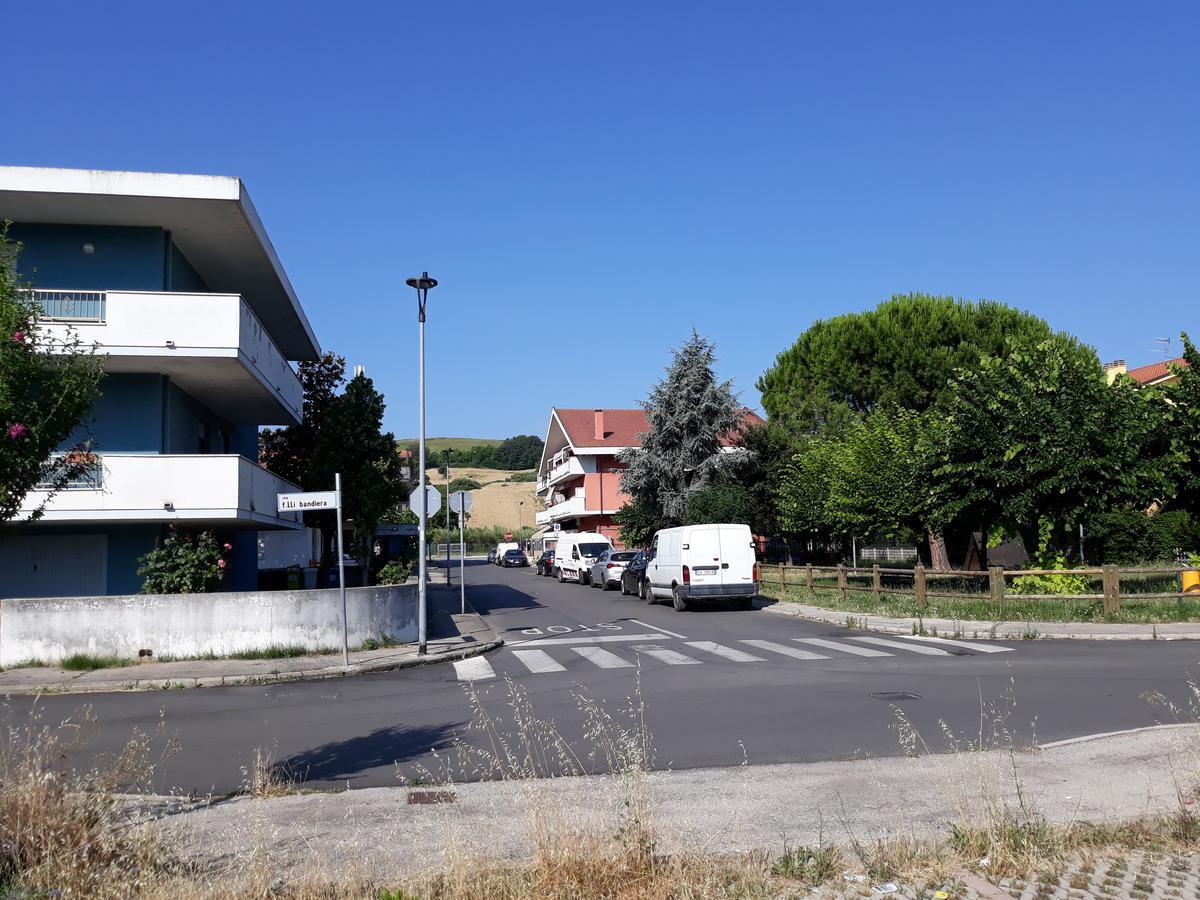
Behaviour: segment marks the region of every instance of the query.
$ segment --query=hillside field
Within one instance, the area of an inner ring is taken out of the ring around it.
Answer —
[[[446,448],[457,450],[475,446],[499,446],[503,439],[454,437],[426,437],[426,449],[427,457],[431,459],[434,454],[443,453]],[[396,444],[400,447],[405,448],[418,443],[418,439],[415,437],[398,439]]]
[[[535,512],[543,507],[536,495],[534,482],[508,482],[508,477],[516,473],[510,471],[467,467],[456,469],[451,465],[451,481],[458,478],[472,478],[485,486],[472,491],[473,505],[467,525],[477,527],[500,526],[512,529],[522,525],[533,527]],[[446,480],[435,470],[430,470],[428,474],[432,485],[444,485]]]

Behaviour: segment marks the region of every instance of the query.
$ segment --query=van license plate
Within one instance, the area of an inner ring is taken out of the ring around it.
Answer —
[[[693,567],[693,571],[698,574],[714,574],[719,571],[717,566],[697,566]]]

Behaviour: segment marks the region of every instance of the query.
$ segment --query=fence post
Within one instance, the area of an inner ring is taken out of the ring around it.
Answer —
[[[840,562],[837,567],[837,581],[840,601],[843,603],[846,601],[847,587],[846,566]]]
[[[1120,579],[1119,568],[1115,565],[1104,565],[1102,568],[1104,613],[1109,614],[1118,612],[1120,607]]]
[[[881,601],[881,578],[880,567],[877,563],[872,566],[872,575],[873,589],[875,600],[878,605]]]
[[[779,566],[780,591],[781,595],[786,594],[786,578],[785,565],[781,562]]]
[[[806,564],[806,582],[809,592],[810,597],[815,595],[814,576],[813,567],[811,563]]]
[[[918,563],[914,569],[914,584],[916,603],[917,608],[925,608],[927,604],[926,585],[926,571],[923,564]]]
[[[989,595],[991,601],[997,603],[1002,611],[1005,595],[1005,580],[1003,567],[999,566],[989,566]]]

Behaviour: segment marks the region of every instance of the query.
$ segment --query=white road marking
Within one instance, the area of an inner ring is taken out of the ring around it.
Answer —
[[[817,660],[828,659],[830,657],[786,645],[764,640],[743,640],[739,642],[764,650],[773,652],[803,660]]]
[[[870,637],[847,636],[849,640],[881,646],[889,647],[926,655],[938,655],[942,656],[951,655],[949,652],[935,648],[905,643],[901,641]]]
[[[534,649],[535,650],[514,650],[513,655],[533,673],[564,671],[566,667],[555,661],[546,651]]]
[[[794,638],[793,640],[832,650],[865,657],[888,657],[894,655],[884,651],[870,649],[818,638]]]
[[[675,651],[660,647],[650,646],[638,646],[631,648],[638,652],[659,660],[669,665],[680,665],[701,664],[700,661]]]
[[[634,664],[611,652],[602,648],[594,647],[571,647],[574,652],[601,668],[614,668],[633,667]]]
[[[685,636],[636,619],[630,619],[630,621],[643,627],[650,628],[679,639],[686,640]]]
[[[624,642],[654,640],[660,640],[663,635],[655,634],[641,634],[637,635],[607,635],[537,639],[513,643],[508,646],[521,646],[532,643],[537,646],[591,643]]]
[[[765,659],[736,649],[708,641],[697,641],[693,642],[686,642],[688,646],[716,655],[735,662],[747,662],[766,661]]]
[[[1011,652],[1016,648],[983,642],[976,642],[948,639],[937,637],[910,635],[899,635],[902,639],[930,642],[963,647],[983,653],[992,653]]]
[[[459,681],[474,681],[491,679],[495,677],[495,671],[487,660],[481,656],[477,656],[466,659],[453,661],[453,665]]]

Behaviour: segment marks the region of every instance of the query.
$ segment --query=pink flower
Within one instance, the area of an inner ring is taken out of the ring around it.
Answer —
[[[12,338],[13,341],[20,344],[24,344],[27,338],[26,334],[22,331],[18,330],[13,333]]]
[[[8,438],[15,440],[24,437],[28,432],[27,426],[21,423],[13,423],[8,426],[7,431]]]
[[[217,563],[218,567],[224,569],[226,566],[226,561],[223,559],[218,559]]]
[[[232,548],[231,544],[227,543],[223,544],[223,549],[229,552]]]

